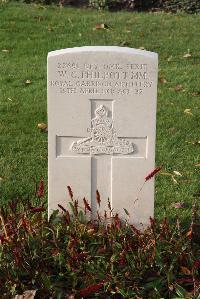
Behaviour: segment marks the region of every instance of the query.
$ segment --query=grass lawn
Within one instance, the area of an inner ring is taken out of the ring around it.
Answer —
[[[5,203],[8,199],[20,196],[26,197],[33,196],[35,180],[39,181],[42,176],[47,183],[47,134],[37,128],[38,123],[47,122],[46,95],[46,58],[49,51],[64,48],[89,45],[104,45],[127,46],[137,48],[143,47],[147,50],[157,52],[159,56],[159,74],[158,97],[157,130],[156,165],[163,165],[163,172],[157,177],[156,184],[155,215],[159,217],[167,215],[173,218],[176,214],[181,216],[186,222],[191,216],[191,208],[195,193],[200,191],[198,176],[199,166],[193,166],[200,163],[200,125],[199,100],[200,92],[198,82],[200,73],[199,60],[199,29],[200,15],[153,13],[135,13],[121,12],[113,13],[69,8],[47,7],[39,5],[29,5],[13,3],[5,3],[0,5],[0,133],[0,192],[1,204]],[[92,30],[97,23],[104,23],[110,26],[111,30]],[[172,203],[184,201],[186,205],[184,209],[174,209]],[[176,174],[172,171],[178,171],[182,176]],[[183,57],[188,53],[190,57]]]

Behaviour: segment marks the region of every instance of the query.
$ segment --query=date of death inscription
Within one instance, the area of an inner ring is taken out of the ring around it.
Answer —
[[[84,95],[88,94],[111,95],[127,95],[131,94],[140,95],[144,94],[144,92],[153,86],[153,82],[151,79],[151,75],[148,69],[148,64],[139,64],[135,63],[129,64],[101,64],[103,65],[95,64],[83,64],[72,62],[64,62],[62,63],[57,63],[56,70],[54,74],[55,79],[51,78],[49,81],[50,88],[56,89],[57,92],[63,94],[73,94]]]

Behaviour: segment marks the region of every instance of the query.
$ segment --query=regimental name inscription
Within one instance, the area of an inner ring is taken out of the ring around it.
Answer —
[[[58,62],[56,67],[57,79],[55,80],[50,80],[49,83],[50,88],[56,89],[59,93],[63,94],[92,95],[127,95],[131,94],[138,95],[143,95],[145,91],[152,87],[153,83],[148,69],[148,64],[140,64],[136,63],[124,64],[120,64],[116,63],[112,64],[94,64],[70,62],[66,61],[64,62]]]

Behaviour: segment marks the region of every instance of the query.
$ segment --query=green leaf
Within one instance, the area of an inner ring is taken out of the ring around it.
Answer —
[[[128,213],[127,209],[123,208],[127,216],[130,216],[129,211]]]
[[[122,295],[122,296],[126,298],[127,297],[127,293],[123,290],[118,290],[118,293]]]
[[[176,284],[175,290],[177,295],[181,298],[185,298],[185,297],[187,293],[184,288],[183,289],[180,285]]]
[[[78,218],[81,223],[83,223],[86,217],[85,216],[82,210],[80,210],[78,214]]]
[[[75,215],[75,212],[73,204],[70,202],[69,203],[70,207],[73,214]]]

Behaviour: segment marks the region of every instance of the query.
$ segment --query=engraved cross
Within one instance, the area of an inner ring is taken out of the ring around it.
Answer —
[[[112,198],[114,181],[113,174],[113,165],[117,160],[115,159],[130,158],[130,163],[137,158],[145,158],[146,154],[146,137],[118,136],[118,132],[115,131],[115,121],[113,116],[114,106],[114,100],[91,100],[91,128],[88,128],[88,136],[81,138],[75,136],[67,137],[57,136],[58,140],[57,139],[58,149],[57,156],[64,156],[78,158],[90,157],[91,176],[87,178],[91,181],[91,200],[90,204],[92,208],[92,213],[94,217],[96,214],[97,208],[102,215],[106,209],[108,211],[107,200],[109,197],[112,209],[115,205]],[[96,196],[96,190],[98,190],[102,198],[100,209],[97,207]]]

